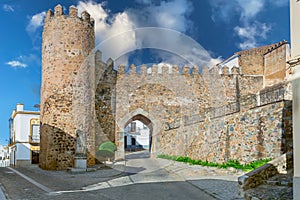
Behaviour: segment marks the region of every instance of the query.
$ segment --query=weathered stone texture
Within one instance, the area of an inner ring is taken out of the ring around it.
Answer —
[[[278,93],[282,90],[284,90],[289,87],[281,84],[281,87],[270,88],[268,95],[272,98],[272,102],[262,103],[250,108],[245,109],[241,108],[239,112],[234,113],[215,118],[207,119],[200,123],[199,133],[194,136],[194,139],[190,149],[184,154],[196,159],[200,159],[222,163],[229,159],[236,159],[243,163],[265,158],[274,158],[280,156],[281,154],[292,150],[292,142],[291,121],[292,123],[291,102],[289,99],[284,99],[284,95],[275,97],[274,94]],[[240,102],[241,107],[244,105],[249,105],[248,100],[252,106],[253,105],[251,95],[250,98],[240,98],[245,102]],[[211,139],[217,137],[214,141]],[[183,136],[180,140],[184,140]],[[263,93],[259,95],[265,95]],[[207,127],[204,129],[201,127]]]
[[[286,63],[288,54],[287,51],[287,46],[285,40],[274,47],[270,48],[266,54],[264,55],[265,65],[265,73],[264,71],[265,78],[265,82],[266,86],[268,86],[276,84],[284,81],[285,77],[286,77],[287,69],[288,68]]]
[[[271,45],[263,46],[258,48],[254,48],[247,50],[241,51],[237,53],[239,56],[239,66],[241,66],[241,73],[247,75],[264,75],[264,56],[268,51],[270,48],[275,47],[275,43]]]
[[[53,170],[64,169],[73,166],[73,160],[75,151],[76,129],[78,129],[78,124],[76,124],[76,117],[79,118],[74,113],[74,96],[73,90],[80,75],[83,63],[94,47],[94,23],[89,19],[89,15],[85,15],[85,19],[77,17],[77,10],[72,7],[70,12],[70,16],[63,14],[62,6],[58,5],[55,8],[54,14],[51,10],[48,11],[44,22],[44,26],[42,48],[42,78],[41,101],[41,141],[40,164],[41,168]],[[88,164],[94,164],[93,160],[88,154],[89,160]],[[88,151],[93,151],[94,145],[88,147]],[[92,127],[87,130],[85,130],[89,135]],[[92,139],[90,135],[87,142]],[[90,98],[85,101],[93,101]]]
[[[96,69],[98,72],[96,76],[96,81],[97,79],[96,86],[97,84],[95,95],[95,102],[96,122],[96,126],[97,126],[95,134],[95,146],[97,150],[101,143],[108,141],[115,142],[115,111],[116,85],[117,71],[113,70],[113,66],[105,63],[103,63],[96,59]]]

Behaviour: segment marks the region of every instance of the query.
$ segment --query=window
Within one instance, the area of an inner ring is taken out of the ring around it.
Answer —
[[[131,122],[131,132],[136,132],[136,122]]]
[[[40,125],[33,124],[32,126],[31,141],[35,143],[39,143],[40,141]]]
[[[30,142],[35,143],[39,143],[40,141],[40,120],[38,119],[31,119],[30,122],[30,134],[29,136]]]

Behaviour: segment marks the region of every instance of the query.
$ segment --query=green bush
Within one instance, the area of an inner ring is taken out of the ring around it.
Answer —
[[[97,153],[99,156],[107,158],[112,158],[114,156],[114,152],[117,150],[117,146],[113,142],[107,141],[109,142],[105,142],[100,145]]]

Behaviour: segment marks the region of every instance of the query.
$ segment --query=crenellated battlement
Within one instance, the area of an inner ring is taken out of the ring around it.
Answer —
[[[121,76],[125,74],[129,75],[150,75],[154,76],[155,74],[164,75],[197,75],[201,76],[201,71],[199,71],[198,67],[190,67],[188,66],[180,67],[176,65],[168,65],[170,64],[165,65],[159,64],[157,65],[155,64],[151,66],[148,66],[144,64],[140,66],[136,66],[132,64],[128,67],[121,65],[118,66],[118,76]]]
[[[239,69],[239,68],[235,66],[230,69],[228,66],[224,65],[219,71],[220,74],[224,76],[227,75],[236,75],[240,74]]]
[[[90,15],[87,11],[83,11],[80,16],[79,18],[78,13],[78,9],[74,6],[73,5],[69,7],[69,14],[67,15],[65,15],[63,11],[63,7],[59,4],[54,8],[54,12],[50,9],[47,11],[45,19],[45,22],[47,22],[53,19],[58,18],[73,18],[82,20],[83,22],[87,22],[92,26],[94,26],[94,19],[90,17]]]

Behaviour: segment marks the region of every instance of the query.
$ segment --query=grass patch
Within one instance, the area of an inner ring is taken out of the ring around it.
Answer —
[[[212,162],[205,161],[199,160],[194,160],[188,157],[180,156],[172,156],[164,154],[161,154],[157,156],[159,158],[171,160],[181,162],[188,163],[192,165],[196,165],[207,166],[212,167],[225,168],[225,169],[231,167],[236,169],[240,169],[244,171],[251,171],[263,165],[272,160],[272,159],[269,158],[261,160],[254,161],[248,164],[241,164],[239,161],[235,160],[229,160],[228,162],[220,164]]]

